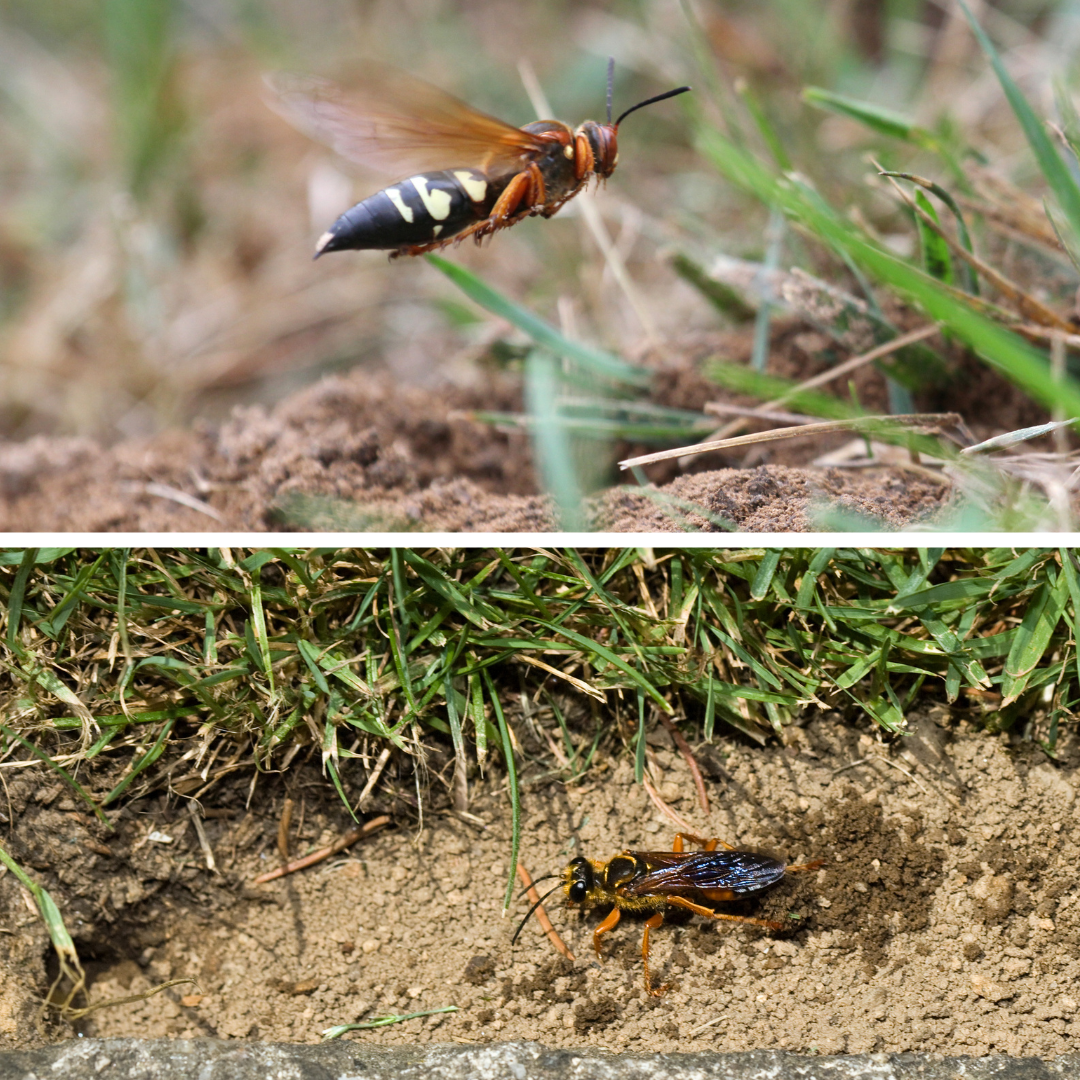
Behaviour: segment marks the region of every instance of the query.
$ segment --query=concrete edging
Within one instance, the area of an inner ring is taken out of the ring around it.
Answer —
[[[318,1080],[856,1080],[1055,1080],[1080,1078],[1080,1053],[1047,1060],[1001,1056],[943,1058],[911,1053],[834,1056],[806,1056],[768,1049],[736,1053],[614,1054],[592,1049],[552,1050],[530,1041],[470,1045],[428,1044],[411,1047],[375,1048],[353,1040],[314,1045],[207,1039],[86,1039],[72,1040],[34,1050],[0,1052],[0,1080]]]

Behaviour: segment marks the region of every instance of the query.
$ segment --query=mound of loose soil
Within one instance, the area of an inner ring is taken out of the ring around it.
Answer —
[[[782,1048],[803,1052],[909,1051],[1054,1056],[1074,1049],[1080,1030],[1080,904],[1076,903],[1076,795],[1080,780],[1080,742],[1070,730],[1053,761],[1030,742],[1013,742],[931,715],[913,721],[914,735],[889,746],[827,714],[788,732],[787,746],[752,747],[731,738],[697,750],[713,807],[703,813],[681,756],[660,736],[650,751],[658,795],[701,832],[797,861],[826,859],[823,869],[789,876],[765,898],[725,909],[784,922],[792,928],[779,933],[744,924],[673,918],[651,935],[653,978],[674,984],[663,997],[647,996],[642,979],[640,920],[629,914],[605,936],[602,962],[593,957],[592,934],[604,912],[570,913],[557,893],[547,908],[577,960],[558,956],[533,922],[514,947],[509,943],[526,902],[515,901],[512,919],[499,917],[511,843],[505,791],[500,783],[475,784],[468,818],[428,808],[422,830],[408,819],[319,867],[255,887],[253,877],[277,863],[276,836],[286,790],[296,802],[294,853],[327,844],[353,824],[312,766],[252,779],[231,773],[202,796],[200,825],[217,863],[213,873],[189,810],[156,796],[129,805],[108,833],[51,778],[33,769],[7,773],[5,845],[55,895],[91,968],[94,999],[136,993],[168,979],[196,978],[145,1001],[103,1009],[82,1022],[87,1035],[219,1037],[312,1042],[329,1025],[452,1005],[460,1010],[350,1035],[375,1044],[532,1039],[550,1046],[646,1050]],[[668,849],[675,826],[634,782],[631,762],[601,755],[583,780],[567,785],[539,775],[524,786],[522,861],[534,875],[556,872],[578,853],[605,859],[622,849]],[[9,873],[0,878],[0,921],[9,960],[0,995],[0,1046],[33,1040],[31,995],[45,992],[47,942]],[[366,780],[358,761],[343,779],[354,799]]]
[[[402,386],[387,375],[357,370],[305,389],[270,411],[258,406],[239,408],[227,422],[104,448],[86,438],[36,438],[25,443],[0,445],[0,529],[7,531],[255,531],[266,530],[506,532],[558,531],[560,525],[550,498],[537,493],[530,445],[525,434],[503,432],[470,417],[473,410],[520,410],[520,381],[510,376],[495,376],[472,388]],[[669,465],[656,470],[656,483],[648,489],[614,488],[590,500],[591,528],[620,532],[710,530],[731,526],[747,531],[804,531],[814,527],[816,509],[827,506],[862,515],[873,525],[896,530],[931,519],[947,500],[951,487],[897,467],[855,473],[798,466],[822,448],[814,444],[785,452],[792,463],[717,470],[715,457],[695,462],[696,471],[679,477]],[[669,373],[658,381],[666,398],[686,397],[688,376],[676,381]],[[717,389],[698,385],[698,404]]]

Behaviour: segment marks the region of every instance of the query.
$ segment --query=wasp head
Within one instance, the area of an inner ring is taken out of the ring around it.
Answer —
[[[618,161],[617,132],[615,125],[603,124],[593,121],[585,121],[579,128],[577,134],[583,135],[589,144],[593,159],[592,170],[599,178],[606,179],[612,175]]]
[[[607,179],[612,175],[618,161],[617,134],[619,126],[626,117],[641,108],[686,92],[691,88],[681,87],[653,97],[639,103],[623,112],[613,124],[611,120],[611,70],[609,66],[608,111],[608,123],[602,124],[592,121],[587,121],[578,129],[578,133],[587,139],[593,156],[593,172],[602,179]]]
[[[580,856],[572,860],[565,869],[563,886],[568,900],[573,903],[584,903],[595,888],[595,879],[594,868],[588,859]]]

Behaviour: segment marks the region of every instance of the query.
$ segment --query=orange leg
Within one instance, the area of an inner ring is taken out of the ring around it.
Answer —
[[[539,212],[546,219],[550,218],[556,214],[569,200],[577,195],[585,186],[585,182],[582,182],[557,201],[544,206]]]
[[[704,917],[711,918],[717,920],[740,922],[776,930],[784,929],[782,924],[767,920],[750,917],[727,914],[717,912],[679,896],[668,896],[664,898],[668,904],[682,907]]]
[[[531,163],[528,168],[515,175],[496,201],[486,222],[481,224],[489,226],[491,231],[504,227],[505,223],[524,208],[526,210],[543,203],[545,190],[542,174],[535,163]]]
[[[809,872],[818,870],[827,864],[825,860],[814,860],[809,863],[785,867],[785,873]]]
[[[618,907],[614,907],[609,914],[594,931],[594,948],[598,958],[601,956],[601,936],[615,927],[618,923],[620,919],[620,911]]]
[[[655,988],[652,987],[649,971],[649,936],[650,930],[658,929],[663,922],[663,913],[658,912],[645,921],[642,948],[642,953],[644,968],[645,989],[652,996],[661,996],[669,990],[672,984],[665,984]]]
[[[456,244],[472,235],[478,244],[486,236],[502,228],[509,227],[526,216],[543,203],[546,193],[542,173],[534,162],[527,168],[513,177],[496,201],[488,217],[449,237],[426,244],[410,246],[392,254],[391,259],[400,254],[412,256],[438,250],[452,244]]]
[[[680,853],[685,850],[683,840],[689,841],[701,847],[706,851],[715,851],[718,845],[728,850],[736,850],[734,846],[716,838],[707,839],[688,833],[678,833],[675,837],[673,847],[674,853]]]
[[[575,137],[574,167],[575,179],[582,181],[592,174],[595,168],[595,159],[591,145],[585,135],[579,134]]]
[[[546,198],[546,188],[541,171],[535,163],[531,163],[527,168],[513,177],[496,201],[488,218],[464,231],[455,238],[459,240],[472,234],[478,244],[486,236],[500,229],[512,226],[527,216],[536,212],[543,206]]]

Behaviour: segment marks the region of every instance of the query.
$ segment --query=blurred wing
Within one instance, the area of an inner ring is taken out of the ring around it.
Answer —
[[[330,146],[344,158],[400,176],[403,172],[470,166],[495,175],[516,170],[547,145],[544,140],[476,110],[440,89],[384,65],[366,64],[364,73],[347,93],[323,79],[283,74],[267,78],[274,96],[268,104],[302,132]]]
[[[722,851],[687,854],[669,853],[630,853],[646,860],[656,868],[625,886],[625,892],[630,896],[669,892],[674,893],[691,889],[706,892],[713,890],[729,890],[736,893],[749,895],[764,889],[780,880],[784,873],[784,864],[765,856],[750,852]]]

